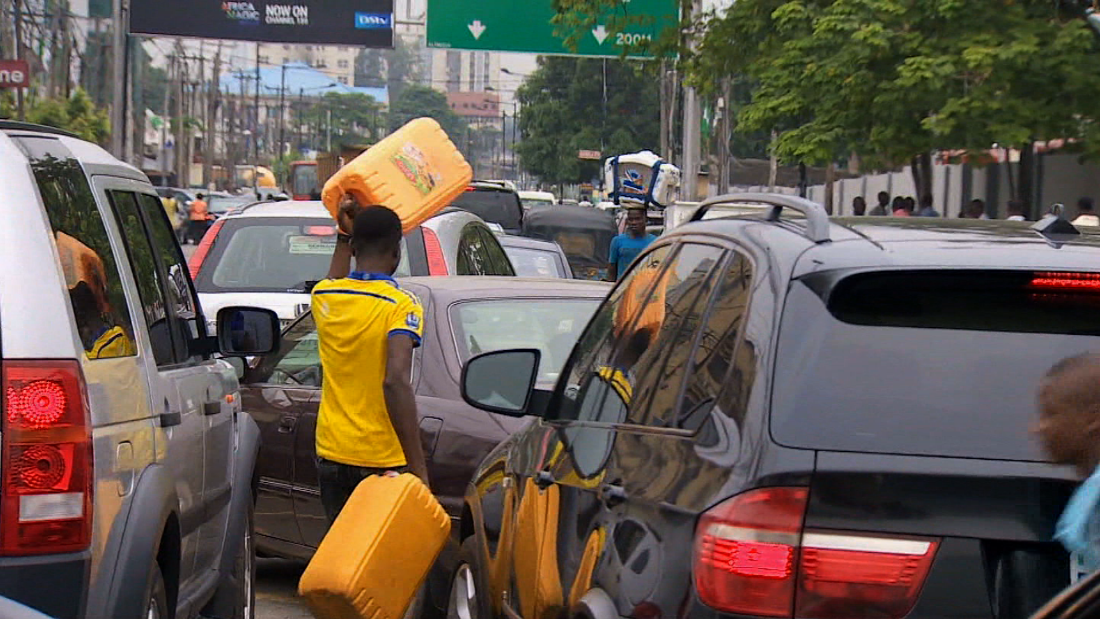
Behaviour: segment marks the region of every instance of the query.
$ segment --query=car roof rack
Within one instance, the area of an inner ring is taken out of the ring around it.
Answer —
[[[806,219],[806,238],[815,243],[823,243],[831,241],[829,216],[821,205],[803,198],[781,194],[767,193],[737,193],[717,196],[703,201],[694,213],[689,221],[701,221],[711,207],[724,204],[758,204],[772,207],[765,220],[778,223],[783,209],[787,208],[801,213]]]
[[[82,139],[74,133],[65,130],[38,124],[8,120],[0,120],[0,130],[5,131],[24,131],[48,134],[77,139]]]

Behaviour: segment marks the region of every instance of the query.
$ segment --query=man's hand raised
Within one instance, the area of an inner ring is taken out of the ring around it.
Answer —
[[[349,235],[353,232],[353,223],[360,206],[355,197],[349,193],[345,193],[342,197],[338,206],[337,217],[337,223],[342,233]]]

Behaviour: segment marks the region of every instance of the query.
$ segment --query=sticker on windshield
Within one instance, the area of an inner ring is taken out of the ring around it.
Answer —
[[[304,255],[332,255],[334,251],[336,242],[335,237],[299,236],[291,236],[289,239],[289,251],[291,254]]]

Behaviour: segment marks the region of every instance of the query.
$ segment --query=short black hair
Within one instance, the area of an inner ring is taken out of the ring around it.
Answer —
[[[884,205],[889,203],[891,197],[889,193],[885,191],[880,191],[877,196],[880,204]]]
[[[373,205],[360,208],[353,220],[353,229],[351,241],[351,246],[356,255],[384,255],[399,250],[403,234],[401,221],[398,215],[392,210],[384,206]]]
[[[196,198],[200,200],[204,198],[204,194],[200,192],[196,194]]]
[[[1094,202],[1092,198],[1088,197],[1081,197],[1077,203],[1079,210],[1084,211],[1093,211],[1094,207]]]

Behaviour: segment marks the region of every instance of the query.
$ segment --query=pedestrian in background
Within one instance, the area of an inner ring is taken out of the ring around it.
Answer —
[[[1100,226],[1100,218],[1094,212],[1094,203],[1092,198],[1088,197],[1081,197],[1078,201],[1078,216],[1071,222],[1076,226]]]
[[[973,199],[965,206],[963,208],[959,217],[973,219],[988,219],[988,215],[985,214],[986,206],[983,200],[979,199]]]
[[[890,194],[884,191],[880,191],[877,196],[878,204],[870,210],[869,215],[872,216],[887,216],[890,212]]]
[[[1038,404],[1041,416],[1034,427],[1053,463],[1073,466],[1084,480],[1071,497],[1056,527],[1055,536],[1070,552],[1075,553],[1082,559],[1084,569],[1094,571],[1100,567],[1100,354],[1087,353],[1062,360],[1052,367],[1041,382],[1038,392]]]
[[[892,210],[892,216],[897,217],[908,217],[911,215],[906,206],[906,199],[900,196],[894,198],[891,206]]]
[[[915,216],[922,217],[940,217],[940,213],[936,211],[933,205],[933,197],[929,194],[920,197],[920,209],[915,214]]]
[[[613,238],[610,245],[609,255],[608,276],[609,281],[616,281],[624,274],[631,263],[656,237],[646,232],[646,211],[644,207],[638,206],[628,206],[626,211],[625,232]]]
[[[853,215],[856,216],[863,216],[866,214],[867,206],[865,199],[861,196],[858,196],[853,199],[852,205]]]
[[[401,288],[393,277],[401,258],[402,226],[397,213],[383,206],[360,207],[350,195],[343,196],[338,213],[340,231],[327,278],[313,288],[311,304],[317,331],[319,353],[324,375],[315,437],[321,502],[331,525],[359,483],[370,475],[389,475],[408,470],[428,483],[426,462],[419,434],[416,404],[411,382],[412,350],[420,345],[423,326],[423,308],[417,296]],[[354,257],[356,271],[348,272]],[[343,230],[352,230],[350,237]]]
[[[916,200],[911,196],[906,196],[903,201],[903,206],[910,216],[914,215],[917,209],[916,204]]]
[[[1023,202],[1019,200],[1009,200],[1007,204],[1007,214],[1006,221],[1026,221],[1025,210],[1025,206]]]
[[[204,198],[204,194],[198,193],[195,200],[191,202],[189,213],[189,239],[192,244],[198,244],[201,240],[206,231],[208,222],[211,218],[208,208],[208,204]]]

